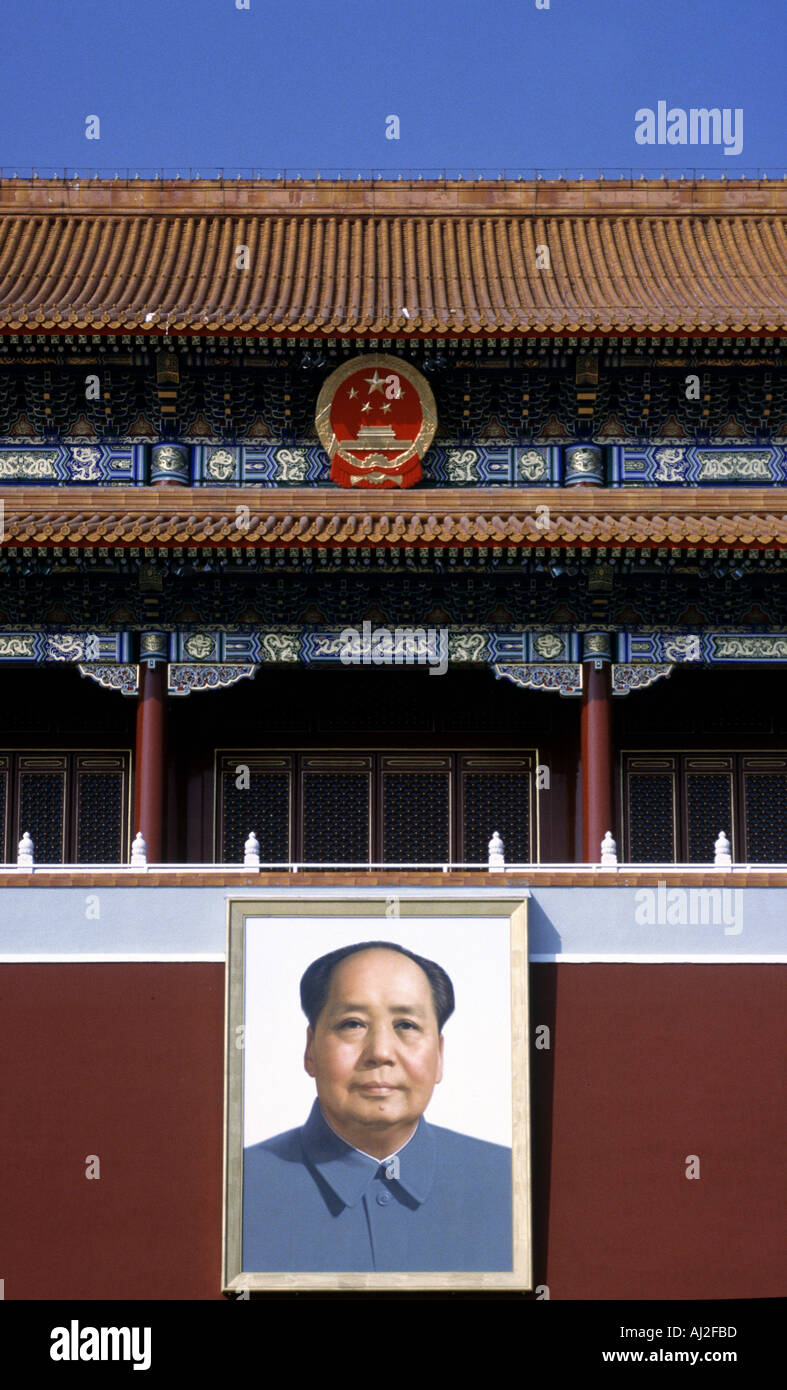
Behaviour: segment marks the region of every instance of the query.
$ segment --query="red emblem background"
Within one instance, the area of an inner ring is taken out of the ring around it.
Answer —
[[[436,408],[429,383],[411,365],[393,357],[370,353],[345,363],[329,376],[321,389],[317,404],[316,425],[321,442],[331,458],[331,479],[340,485],[367,488],[410,487],[422,478],[420,461],[432,441],[436,428]]]

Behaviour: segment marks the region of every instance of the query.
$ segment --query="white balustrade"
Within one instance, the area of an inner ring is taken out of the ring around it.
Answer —
[[[601,845],[601,865],[609,867],[617,867],[618,863],[616,842],[613,837],[611,831],[607,831]]]
[[[130,861],[131,867],[138,868],[147,868],[146,843],[142,835],[141,831],[138,831],[132,844]]]
[[[488,872],[500,872],[505,871],[504,847],[502,839],[498,831],[494,831],[488,846]]]
[[[730,849],[730,842],[724,830],[721,830],[714,844],[714,866],[718,867],[731,868],[732,864]]]
[[[34,865],[34,846],[30,834],[26,831],[19,842],[18,846],[17,867],[23,869],[32,869]]]

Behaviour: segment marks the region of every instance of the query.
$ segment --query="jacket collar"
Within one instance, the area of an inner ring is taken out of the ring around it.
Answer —
[[[307,1121],[301,1130],[302,1145],[307,1160],[346,1207],[352,1207],[360,1201],[367,1189],[381,1171],[385,1173],[387,1165],[358,1151],[339,1137],[325,1121],[319,1103],[316,1099]],[[428,1197],[434,1179],[435,1161],[435,1143],[431,1127],[420,1117],[414,1134],[397,1156],[399,1173],[397,1178],[386,1178],[392,1188],[398,1187],[419,1205]]]

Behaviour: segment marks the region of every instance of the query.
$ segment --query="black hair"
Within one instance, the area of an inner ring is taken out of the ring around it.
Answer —
[[[439,965],[395,943],[384,941],[370,941],[339,948],[313,961],[301,977],[300,988],[301,1007],[313,1029],[326,1001],[333,972],[342,961],[353,954],[372,949],[382,949],[394,951],[406,956],[422,969],[429,980],[439,1033],[454,1010],[455,1004],[454,990],[450,977]]]

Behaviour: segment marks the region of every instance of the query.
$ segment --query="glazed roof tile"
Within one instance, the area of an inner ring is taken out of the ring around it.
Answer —
[[[5,181],[0,184],[0,328],[9,331],[357,335],[361,336],[704,333],[783,332],[787,304],[786,181],[580,183],[231,182]]]
[[[721,490],[713,497],[669,488],[636,494],[599,489],[553,490],[443,490],[439,500],[418,493],[396,496],[367,493],[362,497],[337,490],[315,490],[308,495],[290,490],[260,496],[248,490],[130,489],[77,491],[43,488],[34,492],[5,492],[5,547],[208,547],[237,550],[355,548],[523,547],[528,548],[619,547],[644,548],[782,548],[787,546],[787,497],[781,492],[755,489]],[[237,505],[240,498],[249,509],[248,523],[239,531]],[[542,508],[546,496],[550,510],[547,529]]]

